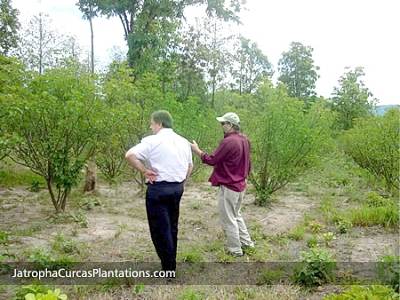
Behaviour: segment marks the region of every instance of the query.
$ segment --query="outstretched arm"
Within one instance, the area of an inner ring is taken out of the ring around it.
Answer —
[[[200,157],[201,157],[204,152],[200,149],[196,141],[194,139],[192,145],[191,143],[191,148],[194,153]]]
[[[198,144],[193,139],[193,143],[191,145],[192,151],[200,157],[203,163],[213,166],[219,163],[222,159],[228,155],[229,151],[229,147],[227,147],[227,142],[225,141],[221,142],[221,143],[217,149],[215,150],[213,154],[209,155],[199,148]]]

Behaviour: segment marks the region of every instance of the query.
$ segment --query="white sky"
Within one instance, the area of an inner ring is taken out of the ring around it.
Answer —
[[[318,94],[329,97],[346,67],[363,66],[366,74],[364,81],[372,93],[380,100],[380,104],[400,104],[400,57],[400,0],[247,0],[246,9],[240,13],[242,24],[239,33],[255,41],[274,66],[275,72],[282,52],[287,51],[292,40],[314,48],[313,57],[316,65],[320,67],[317,89]],[[34,15],[41,11],[49,14],[59,32],[68,33],[76,36],[82,48],[88,50],[90,43],[89,23],[81,18],[82,14],[75,4],[77,0],[13,0],[12,5],[20,11],[20,22],[24,23]],[[104,63],[108,62],[113,46],[126,51],[122,27],[118,18],[108,19],[97,17],[94,21],[95,55],[97,60]]]

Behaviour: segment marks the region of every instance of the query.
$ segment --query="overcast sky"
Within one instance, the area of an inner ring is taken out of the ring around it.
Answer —
[[[337,86],[339,77],[345,72],[345,67],[363,66],[366,74],[364,80],[367,86],[381,104],[400,104],[400,16],[400,0],[247,0],[246,7],[240,14],[243,25],[238,30],[244,36],[255,41],[277,70],[278,61],[283,51],[287,51],[292,40],[314,48],[313,57],[316,65],[320,67],[320,77],[317,82],[317,93],[326,97],[330,97],[334,86]],[[90,35],[88,22],[83,20],[80,12],[75,5],[76,0],[12,0],[12,5],[20,11],[20,22],[24,23],[40,11],[49,14],[59,32],[75,35],[83,49],[89,49]],[[94,21],[96,59],[104,64],[109,61],[111,52],[114,47],[124,52],[126,48],[122,27],[118,18],[108,19],[97,17]]]

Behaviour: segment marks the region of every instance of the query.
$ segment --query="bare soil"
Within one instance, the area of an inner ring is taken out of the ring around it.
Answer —
[[[73,240],[81,251],[74,257],[85,261],[117,261],[130,260],[159,262],[149,235],[143,195],[138,187],[128,181],[118,186],[99,185],[94,195],[82,195],[78,190],[72,194],[64,217],[55,216],[46,190],[35,193],[31,192],[24,188],[0,188],[0,210],[1,214],[0,229],[9,233],[9,242],[5,245],[0,245],[0,253],[5,252],[12,253],[17,261],[26,261],[34,249],[45,249],[51,252],[56,237],[61,235],[65,238]],[[251,234],[256,237],[256,256],[246,255],[237,261],[263,261],[285,259],[292,261],[299,259],[301,250],[306,249],[305,241],[296,241],[285,238],[286,234],[303,221],[304,215],[315,211],[319,203],[314,199],[307,198],[304,193],[295,191],[289,187],[277,195],[275,201],[268,207],[259,207],[254,205],[254,196],[248,193],[242,206],[242,214]],[[224,238],[218,219],[216,194],[218,189],[210,187],[208,183],[187,184],[181,203],[179,233],[178,260],[186,253],[201,252],[201,261],[220,261],[224,256],[223,244]],[[193,287],[173,285],[171,286],[146,286],[142,293],[135,294],[132,288],[116,288],[110,291],[85,287],[80,293],[68,286],[67,291],[73,294],[72,299],[174,299],[192,289],[196,293],[207,295],[208,299],[321,299],[326,293],[337,291],[339,287],[325,286],[311,293],[301,290],[295,286],[229,287],[223,286]],[[397,232],[377,228],[354,228],[350,233],[338,236],[330,247],[337,260],[362,262],[375,261],[382,255],[399,255],[399,237]],[[3,295],[10,295],[10,290],[6,290]]]

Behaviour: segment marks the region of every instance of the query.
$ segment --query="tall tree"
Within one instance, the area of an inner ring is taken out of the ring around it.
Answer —
[[[20,39],[20,46],[17,55],[25,64],[29,69],[37,71],[39,74],[43,74],[46,69],[63,65],[70,58],[78,56],[78,48],[75,40],[72,36],[58,34],[57,31],[52,29],[51,20],[49,16],[45,14],[39,13],[38,15],[33,17],[26,28],[22,31]]]
[[[211,95],[211,106],[215,107],[215,93],[217,89],[223,82],[230,62],[232,58],[227,48],[227,45],[232,38],[233,35],[223,34],[224,30],[223,24],[220,19],[213,17],[209,17],[205,19],[202,31],[204,43],[203,41],[204,54],[206,62],[205,67],[208,89],[208,90]]]
[[[227,69],[229,52],[226,46],[228,35],[221,34],[222,28],[222,23],[215,17],[206,17],[197,22],[193,25],[184,24],[170,37],[170,41],[167,48],[162,51],[163,55],[159,59],[156,71],[162,83],[162,89],[164,96],[168,91],[172,91],[178,95],[179,100],[186,101],[190,96],[195,96],[205,101],[209,101],[207,94],[211,97],[211,106],[213,106],[215,92],[226,77],[224,75]]]
[[[91,40],[90,62],[90,66],[91,74],[94,74],[94,39],[93,24],[92,20],[97,14],[95,7],[95,0],[79,0],[77,4],[79,8],[83,13],[83,17],[88,20],[90,26]],[[96,172],[96,167],[95,158],[91,158],[85,166],[86,170],[85,181],[84,192],[94,191],[95,189],[97,179]]]
[[[18,19],[18,10],[11,7],[11,0],[0,0],[0,54],[7,55],[10,50],[17,47],[18,43],[18,34],[17,32],[20,26]]]
[[[366,86],[362,79],[365,74],[362,67],[358,67],[349,70],[342,75],[339,80],[339,87],[335,87],[334,90],[332,99],[332,109],[338,113],[338,127],[345,130],[349,129],[353,127],[353,122],[355,118],[364,117],[372,114],[373,109],[377,101]]]
[[[177,61],[176,78],[173,90],[178,95],[178,99],[182,101],[186,100],[191,96],[196,96],[206,101],[205,97],[207,89],[203,71],[205,64],[204,48],[201,39],[201,32],[192,26],[186,31],[181,31],[180,36],[179,47],[177,53]]]
[[[278,68],[280,75],[278,80],[286,85],[290,96],[305,100],[306,101],[316,94],[315,92],[316,82],[319,76],[317,73],[319,67],[315,65],[312,56],[313,48],[304,45],[298,42],[292,42],[289,51],[283,53],[281,58],[278,63]]]
[[[256,43],[249,40],[241,36],[240,35],[236,48],[234,56],[234,64],[232,68],[232,74],[234,78],[233,86],[240,94],[245,93],[253,93],[261,82],[263,78],[273,76],[273,70],[272,65],[267,58],[258,47]]]
[[[163,51],[167,46],[172,33],[176,31],[176,26],[182,19],[184,10],[187,6],[194,5],[206,4],[206,9],[208,14],[226,19],[238,20],[237,13],[240,9],[241,4],[241,0],[230,0],[229,6],[225,5],[225,0],[133,0],[129,1],[125,0],[114,1],[106,0],[93,0],[96,10],[102,15],[109,17],[115,16],[119,17],[123,27],[125,38],[128,44],[128,58],[130,66],[136,69],[136,74],[144,73],[158,58],[164,56]]]
[[[91,47],[90,62],[90,66],[91,72],[93,75],[94,71],[94,39],[93,24],[92,19],[97,16],[97,12],[95,9],[95,1],[93,0],[79,0],[77,4],[79,8],[83,13],[83,15],[84,19],[88,20],[90,26],[91,40]]]

